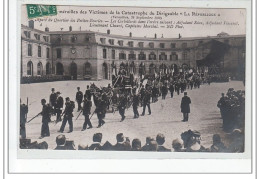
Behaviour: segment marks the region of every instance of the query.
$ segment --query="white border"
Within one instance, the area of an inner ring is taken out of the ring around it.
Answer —
[[[250,157],[251,149],[251,136],[250,129],[246,134],[246,150],[250,153],[238,154],[234,154],[234,158],[248,158],[250,159],[237,159],[215,160],[211,159],[183,160],[184,159],[160,160],[153,159],[147,160],[102,160],[98,159],[94,160],[85,160],[81,159],[69,160],[52,160],[48,159],[44,160],[29,160],[21,159],[17,160],[17,142],[16,131],[14,120],[17,119],[17,113],[13,112],[18,110],[19,83],[10,83],[15,81],[18,82],[19,71],[15,71],[11,69],[20,69],[20,55],[19,57],[20,51],[19,45],[13,45],[17,43],[17,39],[20,39],[20,16],[17,16],[20,12],[19,8],[14,11],[14,7],[19,7],[20,3],[29,3],[36,2],[31,0],[25,1],[20,1],[17,3],[13,0],[9,2],[9,21],[10,25],[9,30],[9,46],[14,48],[9,48],[9,95],[9,106],[11,111],[9,111],[9,143],[9,150],[10,172],[63,172],[84,172],[141,172],[182,172],[189,173],[212,172],[216,173],[220,172],[229,173],[242,173],[251,171],[251,162]],[[250,10],[251,6],[249,1],[236,1],[236,5],[230,1],[198,1],[194,2],[188,1],[166,1],[162,3],[158,1],[136,1],[132,2],[124,1],[119,2],[117,1],[73,1],[73,4],[79,4],[93,6],[103,6],[107,5],[112,6],[130,6],[167,7],[171,6],[178,7],[194,7],[198,7],[239,8],[247,8],[247,31],[246,35],[247,39],[247,54],[247,59],[251,59],[251,14]],[[251,61],[247,60],[246,69],[247,73],[246,84],[246,103],[249,104],[246,109],[246,116],[251,116]],[[72,4],[71,1],[48,1],[43,0],[36,3],[57,4],[65,5]],[[133,153],[122,152],[119,158],[132,158]],[[197,154],[192,154],[196,158],[204,158],[203,155],[209,158],[211,154]],[[232,157],[233,153],[228,156],[224,156],[227,154],[219,154],[214,156],[214,158],[221,158]],[[177,154],[168,153],[173,157],[166,156],[166,158],[178,158]],[[110,152],[108,159],[109,158],[115,158],[110,155],[118,156],[118,153]],[[72,152],[74,156],[81,151],[66,151],[65,154]],[[246,129],[251,128],[251,122],[246,121]],[[184,154],[186,158],[190,154]],[[107,156],[105,152],[103,156]],[[165,154],[157,154],[162,156]],[[67,165],[63,165],[65,161]],[[123,166],[131,166],[131,168]],[[136,153],[135,156],[140,154]],[[214,160],[214,166],[212,164]]]

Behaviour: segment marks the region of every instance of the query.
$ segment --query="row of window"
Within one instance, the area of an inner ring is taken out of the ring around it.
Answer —
[[[32,44],[28,44],[28,56],[32,56],[33,55],[32,50]],[[38,55],[38,57],[41,57],[42,55],[42,47],[40,46],[38,46],[38,51],[37,49]],[[50,58],[50,48],[46,48],[46,58]]]
[[[24,31],[24,33],[26,37],[27,38],[31,39],[31,32],[29,31]],[[34,35],[35,39],[40,41],[41,39],[41,35],[40,34],[36,34],[36,32]],[[43,34],[43,38],[45,42],[49,42],[49,36],[44,36]]]

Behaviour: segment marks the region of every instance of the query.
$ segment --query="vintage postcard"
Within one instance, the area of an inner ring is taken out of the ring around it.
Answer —
[[[64,155],[65,158],[132,158],[172,158],[249,158],[251,153],[251,98],[250,47],[251,37],[247,35],[248,17],[250,13],[246,7],[240,6],[236,8],[224,7],[188,7],[115,6],[92,6],[88,4],[53,4],[39,4],[35,3],[20,3],[18,27],[19,31],[18,42],[19,85],[18,89],[19,113],[17,120],[17,158],[55,158],[56,152],[70,152],[70,156]],[[58,154],[59,160],[64,157]]]

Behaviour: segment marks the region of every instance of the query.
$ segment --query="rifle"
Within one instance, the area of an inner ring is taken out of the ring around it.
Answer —
[[[80,115],[83,111],[84,110],[81,110],[78,115],[76,119],[74,120],[77,120]]]
[[[58,120],[53,121],[55,122],[55,125],[59,122],[63,120],[60,120],[64,114],[66,110],[64,110],[64,111],[60,116],[58,119]]]
[[[95,109],[94,111],[89,119],[90,120],[96,111]]]
[[[39,113],[27,122],[28,124],[30,122],[34,119],[40,115],[41,115],[41,112]]]

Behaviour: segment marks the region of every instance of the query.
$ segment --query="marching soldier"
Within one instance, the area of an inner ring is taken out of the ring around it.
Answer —
[[[138,106],[139,104],[139,98],[136,94],[136,90],[134,90],[133,93],[134,93],[133,98],[133,106],[134,118],[139,118]]]
[[[155,103],[157,100],[157,95],[158,91],[155,85],[154,85],[152,89],[152,103]]]
[[[42,112],[40,113],[42,116],[42,121],[41,134],[40,139],[45,137],[50,136],[49,127],[48,123],[51,121],[51,106],[46,104],[46,100],[44,99],[41,100],[42,108]]]
[[[88,127],[89,125],[88,129],[92,128],[92,125],[89,118],[90,112],[91,112],[92,102],[91,100],[87,100],[89,99],[85,96],[84,95],[83,108],[83,114],[85,117],[85,122],[84,122],[82,131],[86,130],[88,124]]]
[[[181,105],[181,111],[183,114],[183,120],[181,121],[185,122],[188,121],[189,116],[188,115],[190,112],[190,105],[191,101],[189,97],[187,96],[187,92],[184,92],[184,97],[182,98]]]
[[[141,116],[144,116],[145,114],[145,110],[147,105],[148,109],[149,115],[151,114],[150,103],[151,93],[147,90],[145,90],[145,92],[143,100],[143,112]]]
[[[97,103],[95,112],[97,113],[98,121],[98,128],[99,128],[106,123],[105,122],[103,119],[105,118],[106,110],[106,104],[105,102],[102,98],[100,99],[101,98],[97,99]]]
[[[68,120],[69,126],[69,133],[73,132],[73,124],[72,119],[73,115],[73,111],[75,107],[75,105],[73,101],[70,101],[70,98],[68,97],[67,96],[66,101],[65,105],[66,105],[65,109],[63,113],[64,113],[64,120],[63,118],[62,124],[59,131],[57,131],[63,133],[65,126]]]
[[[55,90],[53,87],[51,90],[52,92],[49,99],[49,104],[53,109],[54,113],[52,114],[55,115],[55,111],[54,110],[57,98],[57,93],[56,95]]]
[[[55,94],[57,94],[57,99],[55,105],[55,111],[57,115],[56,122],[62,121],[61,120],[61,115],[64,103],[63,97],[60,96],[61,93],[59,91]]]
[[[21,104],[20,105],[20,135],[22,139],[25,139],[26,137],[26,130],[25,126],[27,118],[28,108],[28,106],[24,104]],[[21,99],[20,102],[21,103]]]
[[[127,103],[127,100],[124,94],[121,94],[120,96],[118,108],[119,109],[119,113],[121,116],[121,123],[125,118],[125,114],[124,116]]]
[[[76,94],[76,100],[78,104],[78,113],[80,111],[82,107],[81,108],[81,104],[83,99],[83,94],[80,90],[80,87],[77,87],[78,92]]]
[[[89,88],[89,85],[87,85],[87,90],[85,92],[85,96],[89,99],[87,100],[91,100],[91,92]]]

